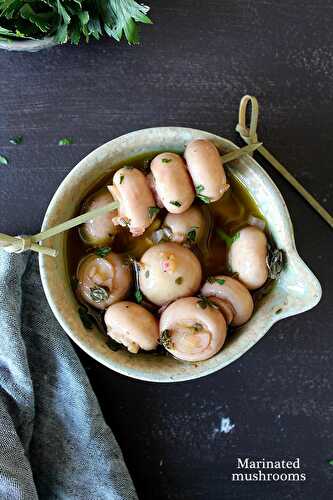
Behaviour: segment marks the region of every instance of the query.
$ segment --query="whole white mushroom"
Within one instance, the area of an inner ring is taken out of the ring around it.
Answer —
[[[95,246],[99,246],[109,244],[112,240],[117,231],[117,227],[113,224],[113,219],[118,212],[115,210],[96,217],[83,224],[79,229],[79,233],[84,242]],[[104,206],[114,201],[112,196],[106,188],[104,188],[88,197],[82,207],[82,213],[90,211]]]
[[[181,297],[193,295],[197,292],[200,286],[202,275],[201,266],[199,261],[192,251],[176,243],[168,242],[156,245],[147,250],[142,256],[139,265],[139,284],[142,292],[148,300],[157,305],[161,305],[165,303]]]
[[[253,312],[254,305],[252,297],[247,288],[242,283],[231,277],[223,275],[219,275],[208,278],[202,288],[200,293],[211,301],[217,304],[224,316],[228,324],[232,324],[234,326],[240,326],[249,320]]]
[[[127,301],[123,301],[109,306],[105,314],[104,319],[107,329],[107,334],[116,341],[126,346],[129,352],[136,353],[141,349],[148,351],[156,349],[158,345],[159,337],[159,333],[158,322],[154,316],[143,307],[135,303]]]
[[[131,271],[129,265],[123,261],[122,257],[110,251],[106,256],[102,257],[95,254],[90,254],[83,258],[78,265],[77,274],[78,285],[76,291],[79,297],[89,304],[99,309],[104,309],[115,302],[124,298],[128,292],[131,285]]]
[[[192,205],[188,210],[180,214],[167,214],[162,226],[170,230],[169,236],[170,240],[178,243],[182,243],[187,241],[195,243],[199,242],[203,236],[205,229],[205,221],[200,207]]]
[[[264,285],[268,277],[268,268],[266,260],[268,251],[267,244],[267,239],[265,233],[256,227],[252,226],[247,226],[239,231],[238,236],[229,247],[227,259],[230,268],[233,272],[238,274],[238,278],[249,290],[254,290]]]
[[[187,361],[202,361],[210,358],[220,351],[225,341],[227,330],[225,319],[217,307],[201,298],[194,297],[180,298],[168,306],[162,314],[160,320],[160,341],[165,348],[174,356],[179,359]]]

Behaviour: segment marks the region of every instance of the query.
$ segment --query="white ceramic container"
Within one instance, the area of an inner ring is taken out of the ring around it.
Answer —
[[[92,331],[85,329],[78,315],[78,304],[72,291],[67,271],[66,254],[66,234],[62,234],[45,243],[58,250],[60,255],[56,258],[40,255],[40,271],[45,292],[49,303],[58,321],[74,342],[95,359],[115,371],[137,379],[159,382],[173,382],[199,378],[221,369],[236,360],[254,346],[270,329],[277,321],[313,308],[319,302],[321,295],[321,288],[317,279],[300,257],[296,250],[292,225],[286,205],[277,187],[259,164],[249,155],[231,163],[229,167],[234,175],[243,183],[255,200],[266,219],[277,247],[283,250],[286,257],[286,265],[272,290],[260,300],[250,321],[229,337],[220,353],[206,361],[194,363],[181,362],[168,356],[158,356],[145,353],[134,355],[122,350],[114,352],[106,346],[106,337],[96,329]],[[90,153],[71,171],[61,184],[50,203],[44,219],[42,230],[53,226],[74,216],[80,203],[91,187],[102,177],[111,172],[114,167],[122,161],[145,152],[153,152],[171,150],[182,150],[191,139],[204,138],[212,140],[223,153],[236,148],[234,144],[223,138],[203,131],[178,127],[159,127],[133,132],[110,141]],[[286,353],[289,348],[286,341]]]

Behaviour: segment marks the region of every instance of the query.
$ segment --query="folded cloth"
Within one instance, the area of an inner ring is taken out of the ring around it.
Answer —
[[[137,497],[119,447],[110,429],[105,422],[98,403],[84,370],[67,336],[55,319],[45,299],[39,277],[36,256],[30,252],[16,255],[0,251],[0,495],[1,499],[32,500],[36,499],[133,500]]]

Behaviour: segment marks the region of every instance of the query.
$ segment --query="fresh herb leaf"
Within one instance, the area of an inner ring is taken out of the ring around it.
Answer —
[[[195,332],[202,331],[203,327],[203,325],[201,323],[197,322],[193,324],[192,328]]]
[[[111,247],[100,247],[102,248],[98,248],[95,250],[95,254],[99,257],[103,257],[102,258],[109,254],[112,250]]]
[[[170,201],[169,203],[177,207],[180,207],[182,205],[181,202],[180,202],[176,200],[177,201]]]
[[[88,309],[84,306],[78,308],[78,312],[81,320],[85,328],[89,330],[92,330],[95,324],[95,320],[93,316],[88,313]]]
[[[99,303],[106,301],[109,297],[109,293],[107,289],[103,287],[96,286],[91,288],[90,289],[90,297],[94,302]]]
[[[218,283],[220,285],[224,285],[225,281],[225,280],[220,278],[216,278],[212,276],[210,277],[208,277],[207,280],[209,283]]]
[[[132,0],[99,0],[95,2],[78,0],[0,0],[0,15],[6,25],[0,28],[0,37],[5,40],[22,39],[39,39],[50,35],[59,43],[64,43],[69,40],[74,44],[78,44],[81,37],[88,42],[91,37],[98,39],[102,36],[106,35],[120,41],[124,33],[129,44],[135,44],[139,42],[138,23],[151,24],[151,20],[147,15],[149,7]]]
[[[173,343],[172,343],[170,331],[167,329],[166,329],[162,331],[160,337],[160,344],[164,346],[166,348],[172,348]]]
[[[188,231],[187,236],[187,240],[193,242],[197,241],[196,240],[197,235],[196,230],[200,228],[197,227],[193,227]]]
[[[157,207],[149,207],[148,210],[149,217],[152,218],[159,213],[160,209]]]
[[[180,276],[179,277],[175,279],[175,283],[179,285],[181,285],[183,282],[183,278],[184,277]]]
[[[168,158],[162,158],[162,163],[168,163],[172,162],[172,159]]]
[[[217,305],[210,300],[206,297],[204,296],[200,296],[198,301],[197,304],[197,305],[203,309],[206,309],[208,306],[213,308],[216,309],[218,308]]]
[[[63,138],[58,141],[58,145],[60,146],[69,145],[73,144],[73,139],[69,137],[65,137]]]
[[[107,338],[106,344],[111,350],[115,352],[121,349],[121,344],[115,341],[113,338],[109,337]]]
[[[0,165],[8,165],[8,160],[6,156],[0,154]]]
[[[196,191],[197,198],[204,202],[205,204],[209,204],[211,202],[211,198],[202,194],[204,190],[205,189],[203,185],[198,185],[195,187]]]
[[[217,229],[217,233],[220,238],[226,243],[227,247],[230,247],[240,236],[240,232],[235,233],[233,236],[231,236],[226,233],[221,229]]]
[[[329,459],[331,460],[328,460],[328,464],[331,465],[333,465],[333,459]]]
[[[143,298],[143,297],[142,293],[140,289],[136,289],[135,292],[134,296],[135,296],[136,301],[139,305],[142,302]]]
[[[120,175],[120,180],[119,184],[122,184],[124,180],[124,175]]]
[[[22,144],[23,140],[23,136],[17,136],[13,137],[8,141],[12,144],[17,145]]]

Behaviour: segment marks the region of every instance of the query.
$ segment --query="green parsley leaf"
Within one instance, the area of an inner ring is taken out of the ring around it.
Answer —
[[[172,162],[172,159],[168,158],[162,158],[162,163],[168,163]]]
[[[193,242],[197,241],[196,240],[197,235],[196,233],[196,229],[200,229],[197,226],[195,227],[193,227],[188,231],[187,236],[187,240]]]
[[[17,145],[22,144],[23,140],[23,136],[17,136],[13,137],[8,141],[12,144]]]
[[[136,289],[135,292],[134,296],[135,296],[136,301],[139,305],[142,302],[143,298],[143,297],[142,293],[140,289]]]
[[[65,137],[63,138],[58,141],[58,145],[60,146],[69,145],[73,144],[73,139],[69,137]]]
[[[179,285],[183,283],[183,278],[184,277],[180,276],[179,277],[175,279],[175,283]]]
[[[148,210],[149,217],[152,218],[159,213],[160,209],[157,207],[149,207]]]
[[[182,205],[181,202],[180,202],[176,200],[177,201],[170,201],[169,203],[177,207],[180,207]]]
[[[217,229],[217,233],[220,238],[226,243],[227,247],[230,247],[240,236],[240,232],[235,233],[233,236],[231,236],[226,233],[221,229]]]
[[[220,285],[224,285],[225,281],[224,279],[216,278],[212,276],[210,277],[208,277],[207,280],[209,283],[218,283]]]
[[[122,184],[124,180],[124,175],[120,175],[120,180],[119,184]]]
[[[0,154],[0,165],[8,165],[8,160],[6,156]]]
[[[198,185],[195,187],[196,191],[197,198],[204,202],[205,204],[209,204],[211,202],[211,198],[202,194],[204,190],[205,189],[203,185]]]
[[[102,248],[98,248],[95,250],[95,254],[100,257],[104,257],[109,254],[112,250],[111,247],[100,247]]]
[[[329,459],[331,460],[328,460],[328,464],[331,465],[333,465],[333,459]]]
[[[214,309],[218,309],[217,305],[210,300],[206,297],[204,296],[200,296],[198,301],[197,304],[197,305],[203,309],[206,309],[208,306],[214,308]]]

